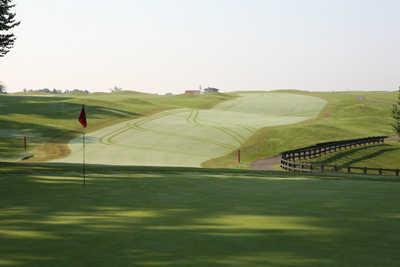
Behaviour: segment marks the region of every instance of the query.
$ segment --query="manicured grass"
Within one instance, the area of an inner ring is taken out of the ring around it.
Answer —
[[[258,159],[272,157],[278,155],[283,151],[306,146],[321,142],[355,138],[379,135],[392,135],[393,133],[390,125],[391,121],[391,108],[396,98],[395,92],[344,92],[324,93],[293,91],[293,94],[301,94],[318,97],[326,100],[328,103],[325,108],[317,118],[296,124],[276,127],[267,127],[258,131],[241,146],[242,163],[242,167],[247,167],[252,162]],[[236,167],[237,164],[234,160],[234,155],[230,153],[225,156],[213,159],[203,164],[206,167]],[[390,155],[386,156],[389,160]]]
[[[321,177],[302,175],[287,176],[278,172],[247,172],[222,170],[109,166],[88,166],[88,185],[82,187],[80,174],[81,166],[72,164],[47,164],[25,165],[5,164],[0,169],[0,266],[178,266],[283,266],[398,266],[400,242],[400,217],[398,208],[400,184],[396,179],[365,177]]]
[[[191,96],[184,95],[174,96],[162,96],[132,92],[109,94],[100,93],[87,96],[80,95],[0,96],[0,159],[11,160],[20,158],[23,148],[22,136],[27,135],[31,149],[35,155],[34,160],[39,161],[61,158],[69,153],[68,142],[79,135],[81,130],[76,118],[82,103],[86,103],[89,119],[89,131],[93,132],[113,125],[126,127],[126,124],[114,125],[130,120],[172,109],[182,109],[180,114],[143,124],[150,132],[136,132],[140,145],[149,146],[160,146],[163,152],[144,157],[142,152],[134,152],[140,154],[138,164],[153,164],[162,162],[175,165],[177,161],[182,161],[184,165],[197,165],[203,161],[202,167],[221,167],[248,168],[250,163],[255,160],[278,155],[282,151],[309,145],[319,142],[375,135],[391,135],[390,122],[390,109],[395,97],[395,93],[377,92],[314,93],[298,91],[277,91],[272,98],[257,97],[264,92]],[[311,119],[320,107],[320,101],[311,102],[298,96],[318,97],[328,103],[317,118]],[[380,157],[380,162],[391,162],[393,155],[385,152]],[[241,151],[242,165],[237,164],[234,153],[240,147]],[[239,95],[253,99],[242,102],[237,98],[232,101],[223,102]],[[180,127],[178,136],[165,131],[175,127]],[[158,122],[163,128],[163,133],[155,133],[154,128]],[[171,137],[171,143],[163,148],[165,136]],[[171,152],[171,147],[180,151],[177,155]],[[113,140],[121,141],[125,136],[120,135]],[[133,162],[126,156],[128,165]],[[177,118],[179,124],[172,120]]]
[[[86,105],[89,122],[88,131],[93,131],[124,121],[144,116],[168,109],[185,108],[209,108],[224,100],[230,99],[234,96],[223,94],[189,96],[185,95],[163,96],[133,92],[123,92],[111,94],[99,93],[87,95],[0,95],[0,160],[11,160],[20,158],[23,148],[22,136],[28,136],[30,150],[35,154],[35,160],[45,160],[62,157],[68,154],[67,143],[81,133],[82,129],[77,120],[82,104]]]
[[[234,151],[258,130],[266,126],[276,126],[297,123],[317,116],[327,102],[319,98],[300,95],[268,93],[249,93],[247,94],[240,94],[237,98],[223,102],[209,109],[182,109],[166,111],[143,118],[111,126],[92,133],[88,136],[89,143],[86,152],[88,162],[95,164],[137,165],[158,166],[190,166],[195,167],[200,166],[202,162]],[[81,139],[72,140],[71,149],[72,153],[67,157],[56,161],[62,162],[79,163],[82,159],[82,150]]]

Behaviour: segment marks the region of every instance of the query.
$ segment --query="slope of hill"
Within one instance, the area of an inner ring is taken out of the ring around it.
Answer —
[[[87,137],[90,142],[86,148],[86,155],[87,161],[96,164],[103,164],[161,166],[188,166],[195,167],[200,166],[202,162],[235,150],[259,129],[266,126],[275,126],[295,123],[316,117],[326,102],[320,98],[298,95],[262,93],[248,93],[246,94],[239,94],[237,98],[223,102],[210,109],[178,109],[166,111],[142,118],[108,127],[92,133]],[[71,142],[72,153],[66,158],[56,160],[60,162],[79,163],[82,159],[82,147],[81,142],[79,138]]]
[[[273,157],[283,151],[310,145],[320,142],[335,140],[355,138],[376,135],[392,135],[391,124],[391,108],[395,98],[395,92],[341,92],[321,93],[301,92],[301,94],[319,97],[329,102],[317,118],[296,124],[276,127],[267,127],[258,131],[241,146],[242,165],[238,165],[233,152],[221,157],[210,160],[204,163],[203,166],[208,167],[221,167],[248,168],[251,162],[263,158]],[[294,92],[294,94],[300,94],[299,90]],[[283,91],[289,94],[290,91]],[[385,160],[381,160],[383,165]]]
[[[230,135],[216,129],[205,132],[212,132],[214,141],[223,145],[224,149],[218,149],[218,154],[212,154],[211,159],[203,157],[195,161],[204,160],[203,166],[216,167],[249,168],[250,163],[256,160],[277,155],[282,151],[326,141],[375,135],[391,135],[390,121],[390,110],[395,98],[395,93],[381,92],[346,92],[316,93],[297,91],[277,91],[274,98],[256,98],[260,92],[193,96],[181,95],[163,96],[133,92],[125,92],[110,94],[98,93],[87,96],[81,95],[73,95],[61,96],[57,95],[23,96],[9,95],[0,97],[0,159],[5,160],[18,159],[23,151],[22,136],[28,136],[29,148],[35,155],[35,160],[40,161],[63,157],[70,152],[67,142],[80,135],[81,129],[76,119],[82,104],[86,104],[90,122],[89,132],[94,132],[109,126],[172,109],[180,109],[182,117],[188,118],[187,122],[198,122],[219,127],[227,127]],[[305,103],[300,96],[315,97],[326,100],[327,104],[317,118],[305,118],[316,109],[311,103]],[[394,151],[383,150],[379,155],[379,167],[393,167],[392,160]],[[250,102],[245,103],[226,101],[242,95],[255,96]],[[242,165],[238,165],[235,159],[235,151],[239,146],[241,150]],[[181,133],[202,133],[203,127],[197,126],[196,131],[189,131],[185,128],[181,128]],[[208,155],[213,148],[205,146],[200,149]],[[292,94],[292,104],[287,105],[288,100]],[[145,124],[152,129],[155,122]],[[164,128],[174,126],[167,123]],[[287,122],[285,118],[287,114],[290,118]],[[212,112],[205,110],[214,107]],[[170,123],[177,118],[171,117]],[[188,152],[191,146],[185,146]],[[249,125],[256,123],[256,128]],[[275,116],[274,120],[268,114]],[[296,124],[282,125],[296,122]],[[245,121],[252,122],[247,125]],[[178,138],[181,143],[183,138]],[[224,142],[228,140],[228,145]]]
[[[98,93],[87,95],[0,95],[0,159],[5,160],[18,159],[23,151],[22,136],[28,136],[29,148],[35,155],[35,160],[47,160],[64,156],[69,153],[67,143],[81,133],[81,128],[77,121],[81,105],[85,103],[89,119],[89,131],[94,131],[127,120],[137,118],[169,109],[184,108],[209,108],[222,101],[235,97],[227,94],[189,96],[185,95],[163,96],[131,92],[122,92],[112,94]]]

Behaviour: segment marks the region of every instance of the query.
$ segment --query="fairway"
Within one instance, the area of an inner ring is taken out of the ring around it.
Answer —
[[[210,109],[191,109],[185,108],[166,111],[150,116],[125,122],[90,133],[87,137],[88,143],[86,153],[88,163],[96,164],[144,165],[157,166],[200,166],[202,162],[206,161],[212,158],[224,155],[236,149],[259,129],[268,126],[276,126],[297,123],[317,116],[326,102],[319,98],[292,94],[274,93],[246,93],[235,99],[223,102]],[[60,162],[77,163],[82,161],[82,151],[81,138],[76,138],[70,143],[71,153],[67,158],[56,160]]]
[[[82,267],[87,266],[139,266],[198,267],[205,266],[226,267],[231,266],[262,267],[266,266],[295,267],[300,266],[309,267],[398,266],[400,259],[399,251],[400,235],[400,215],[398,206],[400,185],[395,179],[383,181],[383,178],[353,177],[331,179],[306,175],[291,175],[275,172],[268,173],[243,171],[184,168],[112,166],[88,166],[88,185],[82,186],[80,164],[22,164],[16,167],[5,165],[0,169],[0,266]]]

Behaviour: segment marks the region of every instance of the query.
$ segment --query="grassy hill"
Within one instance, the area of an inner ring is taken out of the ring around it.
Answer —
[[[324,106],[326,102],[319,98],[300,95],[284,94],[273,94],[264,92],[260,93],[237,94],[237,98],[220,103],[209,109],[188,108],[165,111],[142,118],[118,124],[91,133],[86,137],[89,141],[86,151],[86,159],[92,164],[108,164],[146,166],[175,166],[198,167],[204,162],[212,158],[226,154],[233,151],[261,128],[267,126],[283,125],[303,121],[316,116]],[[71,152],[69,157],[57,160],[61,162],[78,163],[82,161],[82,150],[81,139],[79,138],[70,143]]]
[[[215,267],[238,266],[322,267],[339,266],[399,266],[400,224],[398,206],[400,185],[398,177],[381,177],[339,174],[335,175],[300,174],[224,169],[116,166],[112,165],[87,165],[87,186],[82,186],[81,165],[72,163],[0,163],[0,266],[178,266],[210,266]],[[162,96],[126,92],[117,94],[95,94],[87,96],[14,96],[0,96],[0,158],[17,157],[22,151],[22,135],[28,135],[40,160],[56,158],[69,152],[66,143],[80,133],[77,117],[82,103],[86,103],[92,132],[135,118],[148,120],[153,114],[172,109],[207,109],[213,107],[224,112],[237,109],[260,114],[259,105],[228,105],[238,95]],[[328,102],[318,117],[292,125],[261,128],[241,145],[243,165],[234,164],[233,154],[209,161],[204,165],[247,168],[253,160],[275,155],[284,150],[330,140],[376,135],[390,134],[390,107],[395,98],[393,93],[370,92],[324,93],[295,92],[324,99]],[[334,154],[319,160],[344,164],[369,164],[373,166],[398,163],[400,145],[393,140],[389,144]],[[267,104],[268,114],[275,112],[284,120],[292,109],[277,100]],[[297,98],[296,114],[312,117],[307,102]],[[206,119],[222,120],[214,114]],[[195,116],[191,113],[189,120],[195,124]],[[235,119],[231,118],[230,125],[236,128]]]
[[[36,160],[47,160],[64,156],[70,152],[66,143],[81,133],[81,128],[77,121],[81,105],[85,103],[89,119],[89,130],[94,131],[116,123],[170,109],[183,108],[209,108],[224,100],[234,97],[226,94],[220,94],[192,96],[182,95],[164,96],[132,92],[113,93],[113,94],[97,93],[86,95],[0,95],[0,159],[7,160],[18,159],[23,151],[22,136],[28,136],[30,148],[34,150]]]
[[[270,102],[259,99],[259,104],[245,105],[237,104],[233,108],[223,102],[243,94],[256,95],[262,92],[191,96],[184,95],[164,96],[134,92],[124,92],[111,94],[99,93],[84,95],[14,95],[0,96],[0,159],[18,159],[23,151],[22,138],[26,134],[29,140],[30,148],[35,154],[35,160],[40,161],[59,158],[71,152],[66,144],[72,139],[80,134],[81,128],[77,122],[76,118],[83,103],[87,104],[87,110],[90,117],[90,131],[93,132],[118,123],[172,109],[185,108],[192,110],[207,109],[218,106],[215,111],[221,110],[220,115],[200,111],[199,116],[191,116],[188,120],[196,124],[204,117],[203,123],[212,124],[212,127],[220,128],[227,124],[229,134],[225,136],[226,129],[214,129],[220,133],[211,139],[225,138],[220,142],[227,149],[224,156],[211,159],[203,163],[203,167],[218,167],[249,168],[252,161],[277,155],[282,151],[309,145],[319,142],[377,135],[392,135],[390,124],[391,120],[390,111],[395,98],[395,93],[381,92],[338,92],[322,93],[298,91],[276,91],[276,101]],[[262,115],[263,110],[270,110],[264,114],[276,114],[283,124],[285,112],[307,117],[307,109],[313,110],[310,105],[300,101],[297,106],[285,110],[285,102],[279,97],[283,94],[291,94],[318,97],[327,101],[327,105],[317,118],[285,126],[275,123],[276,126],[251,129],[240,124],[248,120],[245,113]],[[392,168],[400,157],[395,150],[382,149],[374,166]],[[240,146],[243,164],[237,165],[235,158],[235,151]],[[224,140],[231,138],[237,140],[234,146],[224,144]],[[236,118],[238,110],[245,111],[242,119]],[[369,154],[369,162],[361,161],[360,163],[365,164],[373,161],[371,155],[378,155],[373,152]],[[236,116],[222,117],[232,111]],[[181,130],[183,134],[190,133],[186,130]],[[216,123],[216,118],[224,121]],[[207,151],[211,149],[204,146]]]
[[[391,124],[391,108],[396,98],[395,93],[383,92],[338,92],[324,93],[304,92],[294,91],[295,94],[302,94],[319,97],[326,100],[328,103],[325,108],[316,119],[311,120],[292,125],[273,127],[267,127],[258,131],[241,146],[242,165],[240,166],[236,163],[234,153],[230,153],[222,157],[210,160],[204,163],[203,166],[208,167],[235,167],[248,168],[249,164],[258,159],[276,156],[283,151],[310,145],[320,142],[344,139],[348,139],[376,135],[392,135]],[[380,160],[380,167],[393,167],[392,161]],[[393,154],[382,153],[381,158],[390,158]],[[395,157],[399,159],[400,155]],[[284,91],[289,93],[292,91]]]
[[[72,164],[3,165],[0,169],[0,266],[100,266],[211,266],[215,267],[238,266],[254,267],[259,266],[321,266],[364,266],[398,266],[399,261],[400,225],[398,204],[400,200],[398,178],[350,177],[320,177],[304,175],[287,176],[278,172],[257,172],[185,168],[161,168],[94,165],[88,167],[88,183],[84,188],[80,176],[81,166]]]

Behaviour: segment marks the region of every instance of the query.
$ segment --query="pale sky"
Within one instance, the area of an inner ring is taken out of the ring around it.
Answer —
[[[396,0],[111,0],[17,0],[17,14],[22,23],[16,31],[18,38],[15,48],[4,58],[0,58],[0,79],[10,91],[28,88],[88,89],[94,91],[103,91],[116,85],[126,89],[150,92],[177,92],[209,85],[226,91],[289,88],[313,90],[395,90],[400,83],[400,1]]]

